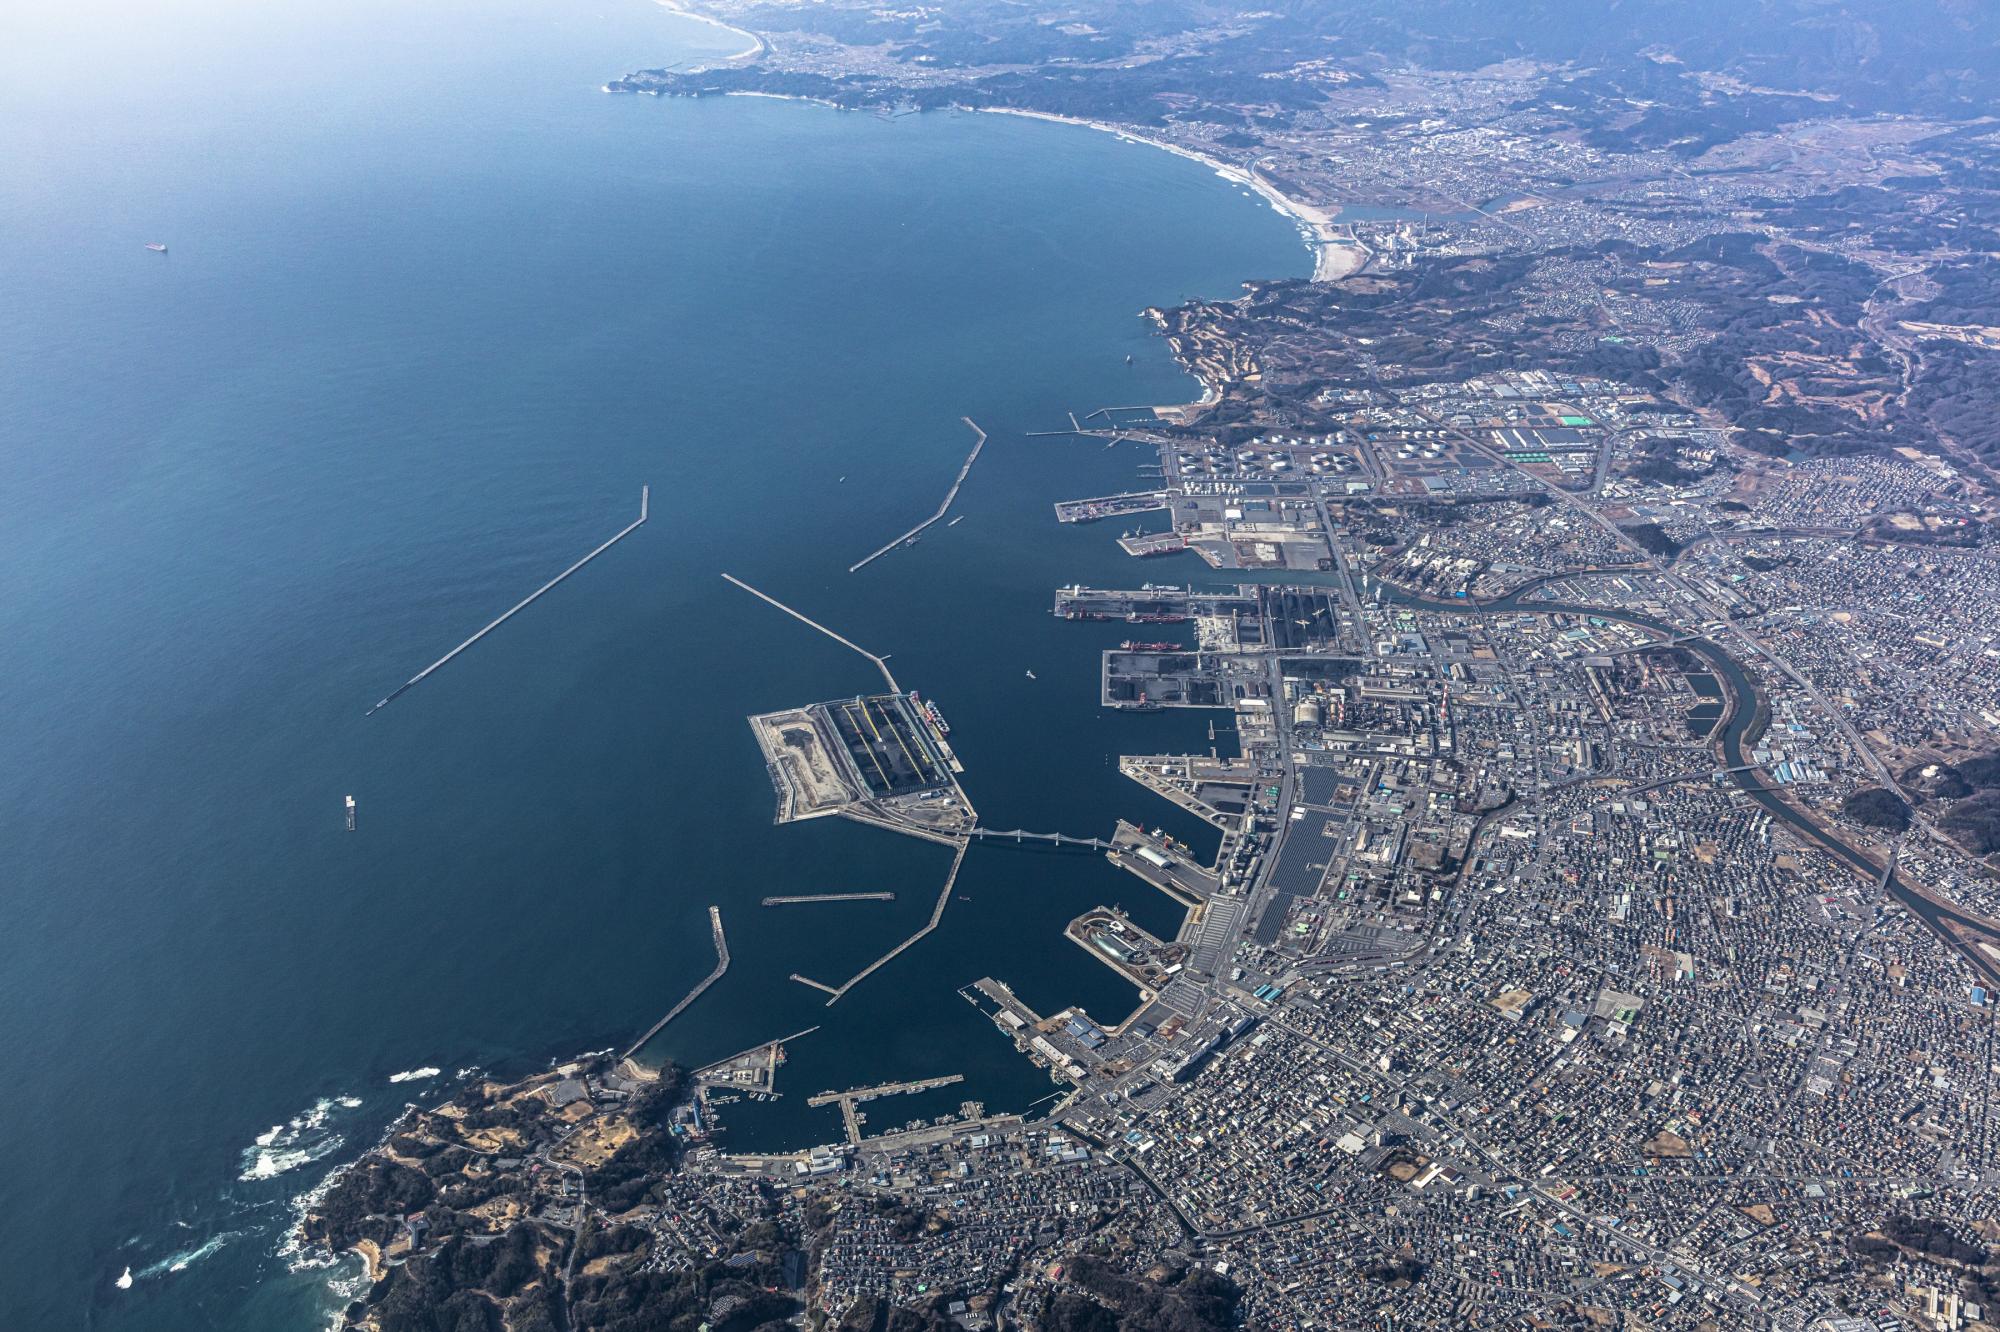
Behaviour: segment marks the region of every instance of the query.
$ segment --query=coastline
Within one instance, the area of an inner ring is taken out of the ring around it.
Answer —
[[[748,30],[736,27],[713,17],[688,8],[679,0],[654,0],[663,8],[677,15],[705,25],[748,38],[751,44],[744,49],[720,58],[725,61],[741,61],[755,58],[765,53],[767,45],[761,36]]]
[[[1370,256],[1364,245],[1334,233],[1337,224],[1329,210],[1290,197],[1251,168],[1246,169],[1194,149],[1143,134],[1113,123],[1018,108],[964,108],[991,114],[1009,115],[1092,129],[1165,151],[1209,167],[1225,179],[1255,191],[1281,213],[1297,223],[1315,260],[1311,281],[1332,282],[1358,271]]]

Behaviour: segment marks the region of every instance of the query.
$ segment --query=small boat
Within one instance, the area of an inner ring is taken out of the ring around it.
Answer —
[[[1134,357],[1130,354],[1125,355],[1125,362],[1128,366],[1134,363]]]
[[[144,248],[151,252],[160,253],[166,253],[168,249],[167,244],[154,242],[145,244]]]
[[[838,483],[844,483],[847,479],[846,475],[841,475],[838,479]]]
[[[947,525],[948,527],[955,526],[964,520],[964,515],[960,515],[951,519]]]
[[[356,830],[357,810],[355,798],[350,794],[344,797],[346,829],[351,832]]]
[[[1025,673],[1028,680],[1035,680],[1038,678],[1032,670],[1027,670]]]

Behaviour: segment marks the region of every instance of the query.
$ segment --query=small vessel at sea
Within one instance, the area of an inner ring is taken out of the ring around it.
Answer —
[[[155,253],[167,253],[168,247],[165,243],[150,242],[145,244],[144,248]]]
[[[352,832],[356,830],[357,810],[355,797],[349,793],[344,799],[346,831]]]
[[[1035,680],[1038,678],[1031,669],[1025,672],[1027,680]]]
[[[948,527],[955,526],[964,520],[965,515],[960,515],[951,519],[947,525]]]

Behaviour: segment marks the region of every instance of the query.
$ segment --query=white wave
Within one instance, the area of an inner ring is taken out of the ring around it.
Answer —
[[[355,1259],[307,1242],[303,1233],[303,1223],[356,1163],[350,1159],[329,1170],[316,1184],[289,1200],[290,1219],[276,1253],[291,1273],[336,1268]],[[405,1124],[414,1107],[407,1108],[382,1128],[375,1145],[382,1146]],[[339,1291],[338,1277],[329,1278],[330,1288]],[[365,1264],[362,1264],[362,1279],[365,1283]]]
[[[426,1066],[417,1069],[400,1072],[390,1075],[388,1079],[389,1083],[400,1083],[437,1077],[443,1072],[439,1067]]]
[[[122,1275],[116,1279],[115,1284],[116,1288],[123,1290],[132,1288],[134,1280],[133,1271],[129,1265],[124,1268]]]
[[[239,1179],[246,1181],[271,1179],[328,1156],[344,1145],[344,1138],[336,1133],[317,1138],[301,1146],[283,1148],[264,1146],[249,1154]]]
[[[321,1098],[304,1112],[257,1135],[243,1154],[239,1179],[245,1181],[270,1179],[329,1155],[343,1145],[344,1137],[327,1126],[338,1110],[357,1108],[362,1104],[356,1097],[343,1096],[335,1098]]]

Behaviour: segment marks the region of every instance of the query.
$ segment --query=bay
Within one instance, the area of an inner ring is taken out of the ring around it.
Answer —
[[[1197,833],[1115,773],[1115,754],[1205,747],[1199,716],[1107,716],[1096,707],[1096,654],[1123,633],[1050,618],[1055,585],[1190,575],[1123,560],[1104,527],[1057,528],[1051,501],[1132,487],[1138,454],[1027,434],[1094,406],[1192,397],[1140,309],[1309,267],[1288,223],[1191,162],[1088,132],[1008,117],[936,114],[890,120],[765,99],[658,101],[597,91],[626,69],[729,52],[737,42],[640,0],[255,6],[181,0],[32,7],[0,17],[0,604],[0,1075],[0,1326],[172,1329],[320,1327],[330,1309],[323,1272],[289,1273],[278,1247],[297,1196],[373,1139],[405,1100],[442,1095],[462,1068],[516,1069],[631,1039],[710,969],[706,906],[722,907],[735,959],[727,978],[660,1038],[656,1054],[695,1063],[804,1026],[776,1101],[729,1116],[733,1145],[795,1146],[839,1133],[806,1094],[885,1078],[964,1073],[961,1088],[875,1108],[880,1125],[973,1098],[1016,1109],[1053,1090],[954,990],[990,973],[1048,1012],[1074,1002],[1115,1021],[1133,995],[1058,931],[1099,900],[1171,929],[1170,904],[1091,855],[975,846],[941,930],[830,1009],[790,972],[837,983],[922,923],[949,861],[943,849],[834,821],[780,828],[746,714],[875,687],[868,663],[722,582],[728,570],[892,659],[899,679],[941,702],[987,823],[1103,835],[1119,815]],[[363,715],[387,691],[635,517],[640,485],[653,487],[650,523],[389,708]],[[971,442],[968,415],[992,435],[949,526],[851,576],[846,566],[935,507]],[[896,903],[763,910],[765,893],[885,889]]]

